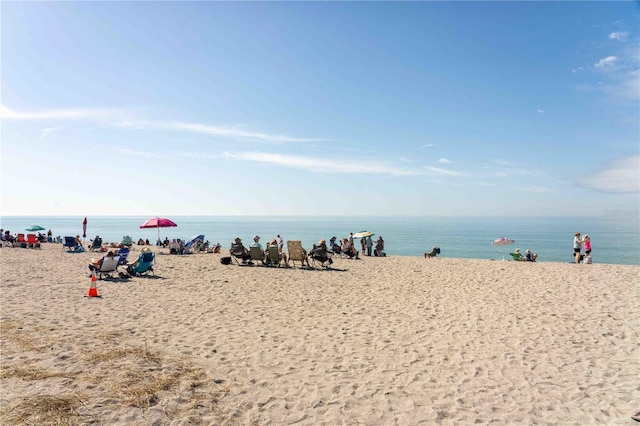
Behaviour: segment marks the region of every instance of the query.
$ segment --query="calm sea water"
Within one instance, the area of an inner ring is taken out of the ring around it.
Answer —
[[[259,234],[264,242],[280,234],[284,239],[301,240],[307,249],[322,238],[329,240],[333,235],[339,238],[348,236],[349,232],[371,231],[385,240],[385,250],[388,255],[419,256],[436,244],[441,248],[441,256],[453,258],[508,259],[508,254],[518,248],[522,251],[528,248],[539,254],[538,261],[571,262],[573,252],[572,243],[574,232],[588,233],[592,241],[594,263],[604,263],[640,265],[640,224],[637,215],[590,218],[500,218],[390,217],[312,217],[184,216],[170,217],[179,227],[160,229],[160,237],[188,239],[192,235],[202,234],[212,243],[219,242],[225,249],[238,235],[246,244],[250,243],[253,235]],[[140,238],[148,239],[154,244],[158,235],[157,229],[140,229],[139,225],[149,217],[127,216],[119,217],[106,216],[102,217],[88,217],[87,240],[99,234],[105,242],[120,241],[126,234],[136,241]],[[31,225],[38,225],[52,230],[54,236],[82,234],[82,217],[27,217],[5,216],[0,218],[0,227],[15,234],[21,232]],[[516,241],[513,245],[496,247],[491,244],[494,239],[504,235]]]

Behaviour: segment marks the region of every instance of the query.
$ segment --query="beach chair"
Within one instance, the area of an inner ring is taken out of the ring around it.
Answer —
[[[29,248],[41,248],[41,245],[37,238],[35,234],[27,234],[27,243]]]
[[[111,278],[113,273],[117,272],[117,267],[119,266],[119,262],[120,256],[108,257],[105,256],[103,259],[99,269],[95,268],[91,269],[95,272],[99,279],[101,279],[105,276]]]
[[[90,251],[96,251],[94,250],[100,251],[102,247],[102,240],[100,237],[96,237],[93,241],[89,248]]]
[[[297,240],[288,240],[287,242],[288,258],[290,262],[293,262],[294,267],[296,261],[301,262],[301,266],[304,266],[305,262],[310,267],[306,251],[301,245],[301,241]]]
[[[136,266],[130,266],[127,270],[131,275],[136,276],[147,275],[149,272],[154,273],[155,257],[155,253],[151,252],[142,253],[138,256],[138,260]]]
[[[440,253],[440,249],[436,246],[434,246],[430,252],[425,252],[424,255],[425,258],[430,258],[435,257]]]
[[[251,261],[257,261],[261,262],[261,264],[265,265],[265,254],[263,250],[261,248],[257,247],[250,246],[249,249],[251,256]]]
[[[15,244],[16,242],[20,247],[25,248],[29,245],[28,244],[24,234],[19,233],[16,236]]]
[[[519,261],[524,260],[524,258],[521,253],[509,253],[514,261]]]
[[[76,245],[76,242],[74,237],[66,236],[64,238],[63,249],[63,251],[66,246],[68,252],[72,253],[76,253],[83,252],[84,250],[81,245]]]
[[[125,265],[127,262],[127,258],[129,254],[130,250],[128,247],[124,247],[124,248],[119,249],[118,254],[120,256],[118,264],[121,265]]]
[[[269,266],[274,266],[281,267],[282,262],[286,262],[284,254],[281,254],[277,246],[270,246],[267,250],[267,262]]]
[[[314,268],[320,266],[318,267],[323,267],[328,268],[329,264],[333,263],[331,256],[327,250],[322,248],[322,246],[316,245],[314,244],[313,249],[309,252],[309,256],[312,260]]]
[[[233,242],[230,249],[230,254],[231,258],[235,260],[236,264],[240,265],[245,264],[248,259],[250,265],[254,264],[251,260],[251,254],[245,255],[243,251],[243,245],[239,242]]]

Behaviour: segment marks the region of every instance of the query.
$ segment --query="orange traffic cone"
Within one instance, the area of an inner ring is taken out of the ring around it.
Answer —
[[[96,284],[96,280],[97,280],[95,272],[92,272],[91,280],[91,284],[88,292],[87,297],[99,297],[97,288]]]

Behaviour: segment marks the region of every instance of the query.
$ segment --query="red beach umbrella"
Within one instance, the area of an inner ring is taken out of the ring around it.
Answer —
[[[167,218],[155,217],[150,219],[149,219],[143,223],[140,227],[141,229],[150,228],[158,228],[158,240],[160,233],[160,228],[171,227],[177,227],[177,224]]]
[[[86,238],[87,219],[86,216],[83,221],[83,238]]]

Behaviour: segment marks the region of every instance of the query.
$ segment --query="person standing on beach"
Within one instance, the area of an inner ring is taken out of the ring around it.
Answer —
[[[576,232],[574,236],[573,245],[574,251],[575,263],[579,263],[582,257],[581,250],[582,241],[580,238],[580,233]]]
[[[582,240],[585,252],[585,257],[584,262],[586,263],[590,263],[592,262],[590,252],[591,254],[591,242],[590,238],[588,234],[585,234]]]
[[[367,256],[371,256],[372,254],[373,243],[370,235],[366,237],[366,242]]]
[[[283,248],[284,242],[282,237],[278,234],[276,238],[277,238],[279,251],[281,253],[283,252]]]
[[[353,231],[352,233],[351,231],[348,238],[348,242],[350,246],[350,247],[355,248],[354,243]]]
[[[366,250],[366,239],[365,237],[361,237],[361,252],[364,257]]]
[[[588,234],[585,234],[582,240],[582,242],[584,246],[585,251],[585,255],[590,255],[591,251],[591,243],[590,238]]]

